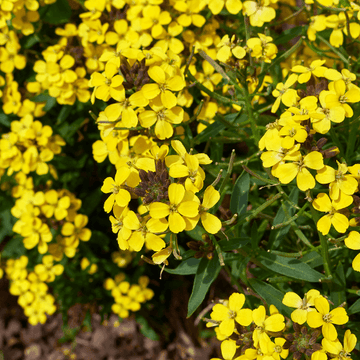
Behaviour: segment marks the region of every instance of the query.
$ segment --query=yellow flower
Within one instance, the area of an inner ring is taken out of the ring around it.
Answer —
[[[145,243],[148,248],[154,251],[159,251],[165,247],[165,241],[159,236],[155,234],[165,232],[168,227],[168,222],[163,218],[157,219],[146,217],[140,221],[139,219],[133,211],[129,211],[124,219],[124,226],[129,229],[133,231],[131,235],[128,240],[128,243],[132,249],[136,251],[140,251]]]
[[[224,360],[240,360],[240,356],[235,358],[234,358],[237,348],[236,341],[229,339],[222,341],[221,346],[221,353]],[[210,360],[222,360],[220,359],[214,358]]]
[[[185,162],[185,156],[187,153],[186,149],[182,143],[178,140],[172,140],[171,143],[172,148],[173,148],[178,155],[170,155],[165,158],[166,166],[170,167],[174,164],[177,163],[181,164]],[[198,160],[200,165],[206,165],[211,163],[212,161],[209,157],[209,156],[203,153],[199,153],[194,155]]]
[[[331,355],[333,360],[345,360],[351,358],[351,351],[355,348],[357,341],[356,335],[352,334],[350,330],[346,330],[344,338],[344,344],[343,346],[337,338],[335,341],[331,341],[325,337],[322,341],[322,345],[323,349]]]
[[[32,222],[23,226],[21,230],[21,234],[24,238],[23,243],[24,241],[24,247],[29,250],[33,248],[38,244],[38,250],[40,254],[46,253],[48,249],[47,243],[52,240],[52,234],[47,224],[43,223],[39,218],[34,218]]]
[[[70,196],[63,196],[59,198],[59,193],[55,190],[50,190],[45,193],[45,199],[46,203],[40,207],[44,215],[48,218],[55,216],[56,220],[62,220],[67,216],[68,212],[67,210],[70,206]]]
[[[204,228],[208,233],[212,234],[216,234],[221,229],[222,225],[220,220],[215,215],[208,213],[208,210],[214,206],[220,199],[220,194],[214,187],[210,185],[206,189],[204,193],[203,201],[199,208],[199,212],[201,221]]]
[[[150,106],[152,110],[146,110],[142,112],[138,115],[141,125],[146,128],[150,128],[154,124],[156,123],[155,128],[155,134],[160,140],[164,140],[172,137],[174,132],[172,124],[179,124],[183,121],[184,117],[184,111],[181,107],[177,106],[170,109],[166,108],[162,103],[160,99],[156,98],[150,102],[149,106]]]
[[[242,59],[246,54],[246,52],[244,48],[237,44],[235,35],[232,36],[230,41],[229,35],[225,35],[217,45],[218,51],[216,55],[216,59],[220,61],[225,62],[229,60],[231,56],[232,55],[233,55],[238,59]]]
[[[119,120],[121,115],[122,126],[127,128],[136,127],[138,123],[138,118],[134,108],[138,106],[142,107],[148,105],[148,100],[145,98],[143,93],[139,91],[134,93],[128,98],[126,98],[125,89],[116,96],[115,100],[119,102],[110,105],[105,108],[104,113],[109,121],[115,121]]]
[[[45,255],[42,260],[42,264],[37,264],[34,269],[35,273],[39,276],[40,281],[52,282],[54,281],[56,276],[60,275],[63,273],[64,269],[63,265],[59,264],[54,265],[54,257],[51,255]]]
[[[105,65],[105,70],[102,74],[95,72],[91,75],[91,79],[89,85],[95,87],[94,92],[92,99],[93,104],[95,100],[94,97],[102,100],[106,102],[112,97],[112,98],[116,99],[120,96],[125,92],[124,88],[122,85],[124,78],[117,73],[119,69],[116,64],[109,62]]]
[[[356,192],[358,187],[358,183],[354,176],[350,174],[346,175],[348,168],[346,164],[342,164],[337,161],[338,166],[338,170],[336,170],[331,167],[326,165],[320,170],[319,170],[315,180],[322,184],[329,184],[330,190],[329,196],[334,200],[338,200],[341,193],[345,195],[344,198],[350,197]]]
[[[261,305],[257,309],[253,310],[252,314],[253,316],[253,320],[257,327],[254,331],[253,334],[254,345],[257,346],[260,342],[260,345],[265,340],[269,339],[267,332],[278,332],[283,330],[285,326],[285,320],[283,315],[279,314],[274,314],[266,318],[266,312],[265,307]]]
[[[115,179],[108,177],[104,180],[103,186],[101,187],[101,191],[105,193],[112,193],[105,202],[104,205],[104,209],[107,213],[111,211],[115,203],[122,207],[126,207],[131,200],[131,196],[129,192],[122,187],[125,183],[130,174],[130,169],[125,167],[120,172],[119,170],[116,172]]]
[[[203,72],[197,72],[195,76],[196,80],[203,85],[208,89],[213,92],[214,90],[214,86],[218,85],[222,79],[222,75],[218,73],[214,73],[215,69],[214,68],[208,61],[204,60],[202,64]],[[206,97],[210,96],[201,90],[201,94]]]
[[[336,106],[330,107],[332,108],[327,107],[326,98],[329,93],[331,92],[327,91],[321,91],[319,96],[319,100],[321,107],[318,107],[315,112],[311,112],[310,115],[313,128],[318,132],[322,134],[326,134],[330,130],[331,126],[331,122],[340,123],[345,120],[345,109],[341,106]]]
[[[346,246],[350,249],[355,250],[360,250],[360,233],[356,231],[351,231],[348,236],[344,241]],[[354,270],[360,272],[360,254],[357,254],[352,263],[352,266]]]
[[[143,94],[146,99],[153,99],[160,95],[161,102],[166,108],[170,109],[176,106],[177,102],[176,97],[171,91],[178,91],[182,90],[185,86],[185,81],[181,76],[177,75],[170,77],[161,67],[157,66],[152,66],[148,71],[148,76],[156,82],[155,84],[145,84],[141,90]]]
[[[286,341],[284,338],[281,338],[277,337],[276,339],[275,337],[274,343],[270,341],[268,344],[268,351],[270,352],[272,357],[276,360],[280,360],[280,358],[285,359],[286,359],[289,353],[289,349],[284,349],[283,347]]]
[[[309,26],[307,31],[308,39],[311,41],[315,41],[316,39],[316,33],[322,31],[326,29],[326,16],[324,15],[318,15],[316,16],[312,16],[310,19],[310,21]]]
[[[294,105],[296,102],[298,97],[297,92],[296,90],[292,89],[289,88],[293,85],[294,85],[298,78],[298,75],[294,74],[291,74],[284,84],[283,83],[279,83],[276,85],[276,89],[272,92],[272,95],[276,98],[275,102],[272,107],[271,112],[275,113],[279,107],[280,105],[280,100],[284,105],[289,107]]]
[[[185,184],[185,189],[194,193],[195,193],[201,190],[203,186],[203,182],[205,178],[205,174],[203,170],[199,165],[199,159],[194,155],[190,155],[186,153],[185,156],[185,164],[175,164],[171,165],[169,171],[169,175],[174,178],[179,178],[186,177]]]
[[[168,187],[169,204],[162,203],[156,202],[151,203],[149,209],[151,217],[155,219],[162,219],[169,216],[169,227],[170,231],[174,233],[178,233],[184,230],[187,226],[186,222],[187,218],[193,218],[197,216],[199,212],[199,205],[197,201],[187,200],[193,198],[192,194],[186,191],[183,185],[173,183]]]
[[[353,117],[353,111],[351,107],[346,103],[355,103],[360,101],[360,89],[356,87],[352,87],[351,89],[347,91],[346,85],[343,80],[337,80],[329,85],[330,92],[325,98],[326,105],[329,109],[340,106],[344,108],[346,117]]]
[[[272,62],[270,61],[275,58],[278,51],[278,50],[275,44],[271,43],[273,40],[273,38],[269,36],[259,33],[257,38],[251,38],[247,41],[247,45],[251,51],[250,55],[255,58],[259,58],[267,63],[268,63]]]
[[[313,207],[318,211],[327,212],[328,214],[319,219],[317,223],[317,228],[323,235],[327,235],[329,232],[332,224],[336,230],[341,233],[345,233],[349,225],[349,221],[347,217],[339,212],[337,211],[349,206],[352,202],[352,198],[350,197],[345,201],[339,202],[331,201],[328,195],[324,193],[320,193],[312,203]]]
[[[168,265],[168,261],[167,259],[171,254],[173,250],[171,246],[169,246],[157,252],[152,255],[152,261],[156,264],[161,264]]]
[[[91,235],[91,230],[84,227],[87,225],[88,221],[88,217],[85,215],[81,214],[77,214],[74,219],[74,223],[68,222],[65,223],[62,227],[61,233],[65,236],[70,236],[75,242],[79,239],[83,241],[87,241],[90,239]]]
[[[210,315],[211,319],[219,323],[219,332],[225,336],[231,336],[235,329],[235,322],[243,326],[247,326],[251,324],[253,320],[252,313],[251,309],[242,309],[245,302],[245,298],[244,294],[237,293],[233,293],[226,302],[217,304],[213,307]]]
[[[308,136],[308,134],[304,127],[297,123],[293,122],[290,123],[281,128],[278,134],[282,137],[281,142],[281,146],[286,149],[291,149],[295,144],[295,140],[299,143],[304,143]]]
[[[259,0],[255,1],[245,1],[243,4],[243,15],[249,16],[251,26],[262,27],[265,22],[270,22],[275,18],[276,14],[275,10],[271,7],[269,7],[270,3],[270,0]]]
[[[81,261],[80,265],[82,270],[87,270],[85,269],[89,268],[87,271],[89,275],[93,274],[97,272],[98,268],[97,264],[93,263],[91,265],[90,261],[86,258],[83,258]]]
[[[151,29],[151,36],[154,38],[161,38],[165,30],[162,25],[168,25],[172,19],[168,11],[161,11],[160,6],[156,5],[149,5],[143,9],[142,14],[143,12],[143,18],[140,19],[140,22],[142,30],[147,30]]]
[[[348,35],[347,27],[346,22],[347,22],[346,15],[342,12],[338,14],[332,14],[326,18],[326,26],[333,29],[333,30],[330,36],[330,44],[336,47],[340,47],[343,43],[343,32]],[[359,37],[360,33],[360,25],[354,22],[349,24],[351,38],[355,38]]]
[[[205,24],[206,20],[202,15],[198,14],[205,7],[206,3],[204,0],[198,1],[193,0],[185,1],[181,0],[176,2],[173,6],[176,10],[183,13],[176,19],[179,24],[185,27],[191,26],[189,25],[193,24],[197,27],[201,27]]]
[[[305,83],[309,81],[311,77],[311,75],[313,75],[317,77],[323,77],[325,72],[327,69],[326,67],[322,66],[326,61],[327,60],[313,60],[309,67],[306,67],[301,65],[297,65],[292,68],[291,71],[296,73],[300,73],[302,75],[299,75],[298,80],[299,83]]]
[[[292,321],[297,323],[301,325],[305,323],[307,319],[307,316],[310,311],[316,310],[311,307],[315,305],[315,299],[320,296],[320,291],[312,289],[306,293],[302,300],[299,295],[293,292],[287,292],[283,298],[282,303],[287,306],[295,308],[297,309],[292,312],[291,317]]]
[[[276,175],[279,179],[281,183],[288,184],[296,177],[297,185],[300,190],[303,191],[314,188],[316,183],[314,178],[307,168],[318,170],[324,167],[323,161],[323,157],[321,153],[316,151],[314,151],[303,157],[299,154],[296,159],[292,163],[280,164],[277,168]]]
[[[39,13],[36,11],[26,11],[24,7],[22,7],[14,11],[15,16],[11,21],[12,26],[16,29],[20,30],[25,36],[27,36],[34,33],[35,29],[32,23],[38,21],[40,17]]]
[[[328,300],[321,296],[315,299],[315,307],[317,311],[310,312],[308,313],[307,322],[311,328],[315,328],[322,327],[322,333],[325,338],[331,341],[335,341],[337,337],[337,332],[335,326],[332,324],[342,325],[348,322],[349,320],[345,309],[341,307],[334,309],[330,312],[330,306]]]
[[[210,0],[208,6],[214,16],[220,13],[224,6],[225,4],[226,9],[232,14],[238,14],[242,8],[242,4],[240,0]]]

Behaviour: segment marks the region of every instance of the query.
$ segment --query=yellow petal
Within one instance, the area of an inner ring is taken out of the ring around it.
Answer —
[[[169,218],[169,227],[170,231],[174,233],[178,233],[184,230],[186,226],[186,224],[184,220],[180,214],[178,213],[170,213]]]
[[[200,214],[202,224],[207,232],[211,234],[216,234],[221,229],[222,225],[221,221],[214,215],[206,212],[204,212]]]

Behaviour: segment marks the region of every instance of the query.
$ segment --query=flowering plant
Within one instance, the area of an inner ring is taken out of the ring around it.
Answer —
[[[205,321],[201,326],[220,341],[223,359],[276,359],[284,358],[345,359],[358,347],[360,256],[352,250],[360,250],[359,145],[359,64],[360,6],[354,2],[331,0],[284,1],[280,0],[175,0],[126,1],[122,0],[15,0],[2,2],[0,12],[0,88],[2,99],[0,154],[1,196],[4,206],[0,214],[1,276],[5,276],[31,324],[44,323],[58,308],[65,313],[76,302],[101,304],[103,315],[112,312],[123,318],[149,312],[168,288],[171,274],[195,276],[187,306],[187,317],[196,314]]]

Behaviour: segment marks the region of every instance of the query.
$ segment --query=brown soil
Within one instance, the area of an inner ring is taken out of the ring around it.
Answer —
[[[17,303],[17,298],[8,293],[8,281],[3,278],[0,282],[0,360],[65,360],[69,359],[86,360],[207,360],[213,357],[219,357],[219,342],[214,338],[206,342],[199,339],[193,319],[186,319],[186,309],[180,292],[175,291],[170,302],[168,322],[164,328],[171,332],[172,342],[163,340],[161,335],[159,341],[153,341],[141,334],[139,326],[133,317],[120,322],[117,316],[113,314],[105,321],[101,321],[101,317],[98,312],[93,312],[91,316],[91,331],[81,324],[85,311],[89,306],[77,304],[68,311],[68,325],[64,327],[61,313],[51,316],[44,325],[39,324],[35,326],[29,325],[21,307]]]

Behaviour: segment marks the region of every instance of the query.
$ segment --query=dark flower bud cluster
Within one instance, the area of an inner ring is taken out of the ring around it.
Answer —
[[[150,78],[148,72],[149,67],[145,65],[145,58],[140,61],[136,61],[131,67],[126,58],[121,57],[121,61],[120,70],[124,79],[123,85],[126,90],[134,89],[134,86],[138,90],[140,90],[142,86],[150,82]]]
[[[137,188],[133,189],[133,192],[138,196],[143,197],[143,201],[144,205],[147,205],[154,201],[159,202],[168,201],[168,188],[170,184],[169,176],[168,171],[163,160],[158,160],[156,163],[156,172],[149,171],[139,170],[139,174],[141,181]]]
[[[311,332],[306,326],[302,326],[294,322],[293,325],[295,332],[293,333],[286,334],[285,337],[287,341],[284,345],[284,349],[289,349],[289,351],[293,353],[293,359],[297,360],[301,359],[303,354],[309,357],[316,351],[321,350],[321,345],[316,342],[321,332],[319,329],[311,329]]]
[[[195,258],[198,259],[206,256],[209,260],[213,258],[213,254],[215,250],[215,247],[210,238],[207,234],[204,234],[203,237],[204,241],[194,241],[194,240],[187,242],[187,246],[192,250],[197,251],[194,255]]]

